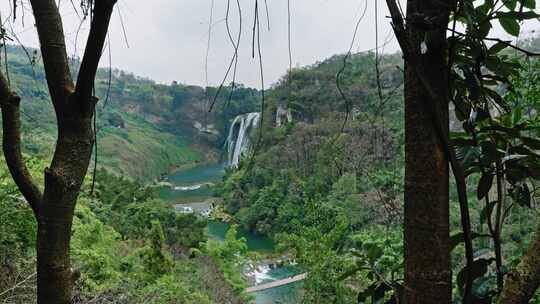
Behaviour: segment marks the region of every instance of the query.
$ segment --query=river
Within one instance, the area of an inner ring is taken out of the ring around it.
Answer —
[[[225,168],[223,165],[205,165],[185,170],[176,172],[169,175],[164,180],[172,185],[170,187],[161,187],[160,196],[165,200],[170,201],[181,206],[191,207],[196,211],[201,211],[210,206],[209,200],[213,194],[207,185],[220,181],[223,176]],[[255,293],[255,304],[294,304],[300,302],[299,297],[302,284],[301,282],[291,284]],[[258,284],[265,283],[282,279],[298,274],[298,270],[291,266],[271,268],[266,265],[259,265],[256,269],[245,273],[244,274],[250,277]],[[248,251],[254,251],[262,253],[271,253],[274,249],[274,244],[272,240],[268,238],[259,236],[245,230],[239,229],[238,231],[239,237],[243,237],[247,240]],[[210,238],[220,240],[224,240],[226,233],[230,226],[228,223],[217,221],[209,221],[207,231]]]

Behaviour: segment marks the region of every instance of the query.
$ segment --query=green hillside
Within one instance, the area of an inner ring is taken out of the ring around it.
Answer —
[[[253,158],[245,157],[237,170],[229,170],[218,192],[224,199],[226,211],[233,215],[233,220],[244,228],[259,234],[272,237],[285,254],[293,255],[309,275],[303,286],[305,290],[303,303],[318,303],[323,296],[327,303],[353,303],[359,296],[366,297],[386,280],[403,280],[403,234],[401,228],[403,222],[404,138],[404,118],[402,61],[400,55],[383,55],[379,67],[381,74],[377,80],[374,53],[365,53],[352,56],[343,70],[343,56],[336,56],[315,65],[294,70],[269,92],[262,132],[251,134],[254,140],[262,136]],[[531,242],[539,215],[527,209],[515,207],[512,211],[502,237],[505,241],[502,253],[512,268]],[[538,121],[538,88],[536,82],[538,61],[531,61],[529,72],[514,80],[515,88],[504,96],[510,101],[519,100],[530,107],[531,121]],[[468,178],[471,216],[475,231],[485,231],[487,207],[477,197],[476,190],[481,174],[470,173]],[[460,214],[456,188],[454,184],[450,188],[450,224],[454,238],[461,230]],[[276,124],[276,112],[279,107],[291,109],[293,121],[280,126]],[[489,274],[475,288],[475,292],[482,295],[494,287],[494,274]],[[460,273],[464,248],[458,244],[452,253],[454,272]],[[489,241],[479,238],[475,243],[479,255],[492,251]],[[459,121],[450,114],[454,132],[467,123],[466,119]],[[506,122],[523,117],[520,113],[503,116]],[[345,99],[336,86],[336,74],[340,75],[339,80]],[[459,156],[470,159],[475,157],[470,150]],[[538,294],[531,303],[540,303]],[[454,292],[457,298],[460,291],[456,286]]]
[[[258,105],[259,93],[255,90],[238,86],[229,102],[230,88],[224,88],[216,102],[215,108],[210,114],[206,109],[207,100],[215,95],[217,88],[209,88],[207,93],[201,87],[178,84],[165,85],[118,70],[100,69],[96,83],[96,94],[100,99],[97,112],[98,148],[98,165],[114,173],[142,181],[149,181],[176,167],[188,166],[196,163],[218,161],[229,122],[236,114],[255,110]],[[47,158],[51,157],[56,134],[55,119],[46,86],[44,72],[36,51],[32,49],[24,50],[20,47],[8,46],[9,79],[14,89],[22,98],[23,122],[23,141],[25,152]],[[202,132],[196,128],[196,124],[207,125],[210,132]],[[78,66],[75,59],[73,65]]]
[[[399,55],[385,55],[380,62],[381,78],[377,81],[374,66],[374,53],[354,54],[347,62],[346,67],[340,74],[340,86],[346,98],[342,98],[336,84],[336,75],[343,67],[343,54],[310,66],[294,70],[269,92],[260,146],[252,163],[246,158],[238,171],[231,171],[223,186],[223,192],[227,208],[245,228],[259,233],[272,235],[295,230],[295,222],[304,216],[302,196],[314,199],[318,196],[327,197],[343,183],[350,185],[354,190],[349,199],[340,203],[342,208],[349,208],[348,218],[358,230],[374,212],[387,220],[399,220],[383,213],[376,205],[379,200],[375,188],[385,188],[390,190],[383,194],[390,201],[399,201],[401,193],[395,189],[402,177],[403,108],[401,93],[395,93],[402,85],[401,59]],[[279,127],[275,123],[275,112],[280,105],[290,108],[294,121]],[[380,83],[382,98],[377,94]],[[256,141],[259,133],[252,135]],[[346,114],[348,108],[351,114]]]

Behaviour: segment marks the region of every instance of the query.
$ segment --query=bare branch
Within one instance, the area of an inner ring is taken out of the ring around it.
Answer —
[[[402,15],[398,5],[395,0],[386,0],[389,11],[391,15],[393,29],[399,44],[404,55],[406,57],[409,51],[409,47],[408,44],[403,15]]]
[[[30,280],[37,275],[37,272],[34,272],[27,277],[10,288],[0,293],[0,297],[6,295],[6,294],[15,290],[20,287],[28,281]]]
[[[42,200],[42,193],[34,182],[32,177],[27,168],[22,155],[21,148],[21,133],[20,106],[20,98],[11,92],[5,78],[0,71],[0,105],[2,112],[3,142],[3,150],[7,165],[12,176],[21,193],[28,202],[36,215],[38,214],[40,205]]]
[[[498,38],[488,37],[484,37],[483,40],[487,41],[491,41],[503,44],[515,50],[520,52],[526,56],[531,57],[539,57],[540,53],[539,53],[525,49],[517,45],[512,44],[511,41]],[[455,30],[456,29],[449,29],[447,30],[459,36],[465,36],[470,34],[465,34]]]
[[[55,0],[31,0],[31,3],[35,18],[47,80],[53,104],[57,114],[61,113],[67,102],[67,97],[74,91],[74,86],[70,71],[63,30],[62,20],[57,6]]]
[[[91,22],[91,26],[89,36],[78,77],[77,81],[76,92],[81,99],[90,102],[90,99],[94,85],[94,81],[98,66],[103,50],[108,30],[111,17],[116,0],[96,0],[94,8],[93,18]]]

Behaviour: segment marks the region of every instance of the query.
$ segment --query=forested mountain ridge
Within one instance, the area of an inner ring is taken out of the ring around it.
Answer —
[[[253,159],[246,158],[243,165],[224,182],[226,206],[246,228],[265,234],[293,230],[290,217],[281,218],[280,212],[285,210],[288,203],[283,198],[293,193],[286,194],[296,182],[310,184],[314,187],[312,195],[327,194],[340,177],[345,176],[356,190],[357,186],[364,187],[363,192],[374,188],[372,175],[378,175],[381,183],[397,182],[401,177],[403,112],[402,97],[399,92],[403,81],[400,54],[384,55],[379,61],[380,77],[376,77],[374,53],[362,53],[349,56],[344,66],[345,55],[338,55],[308,67],[294,69],[269,91],[262,130],[252,134],[254,143],[260,140],[260,146],[255,148],[255,155]],[[280,108],[291,112],[292,120],[277,127],[276,119]],[[258,198],[261,189],[286,186],[283,193]],[[356,212],[349,212],[350,219],[358,224],[368,219]],[[367,191],[363,196],[374,203],[378,193]],[[351,208],[363,214],[358,205],[351,202]],[[297,209],[294,218],[301,218],[304,214]],[[339,89],[336,83],[336,76],[339,72]],[[253,161],[253,170],[247,169]],[[391,197],[388,201],[394,201],[397,197]],[[299,206],[292,201],[291,206]],[[397,188],[393,195],[398,195]],[[355,201],[361,198],[356,196]]]
[[[96,94],[100,99],[97,109],[97,124],[98,166],[105,168],[114,173],[142,181],[149,181],[170,170],[175,167],[188,166],[199,162],[218,161],[226,134],[229,122],[236,115],[244,111],[254,111],[258,106],[259,94],[256,90],[237,85],[229,101],[230,90],[226,86],[222,91],[212,112],[208,113],[208,103],[213,101],[217,88],[208,88],[207,92],[202,87],[177,84],[165,85],[118,70],[99,69],[96,81]],[[9,80],[22,99],[24,146],[26,152],[50,158],[56,137],[54,114],[46,86],[44,71],[36,50],[12,46],[7,46]],[[78,69],[78,59],[72,59],[73,70]]]
[[[274,238],[286,253],[293,254],[309,273],[305,285],[304,303],[317,303],[322,296],[330,303],[352,303],[357,298],[383,297],[385,291],[392,292],[403,281],[403,235],[399,228],[403,221],[404,179],[404,118],[402,58],[400,54],[382,56],[377,66],[374,53],[363,53],[347,57],[340,55],[306,68],[295,69],[269,92],[262,131],[252,133],[253,141],[260,141],[253,157],[246,157],[237,170],[229,171],[218,193],[224,197],[226,210],[234,215],[234,220],[245,228]],[[539,214],[527,210],[537,207],[538,194],[525,189],[524,199],[520,200],[519,189],[509,192],[513,203],[508,208],[508,222],[501,234],[505,244],[497,255],[484,232],[492,210],[483,205],[481,193],[487,187],[485,178],[472,167],[468,173],[468,188],[473,229],[478,237],[474,242],[476,263],[489,265],[496,259],[491,256],[504,256],[506,267],[515,267],[533,239]],[[510,121],[536,123],[538,110],[537,61],[520,62],[513,51],[505,50],[509,62],[495,66],[501,69],[524,65],[523,73],[512,78],[512,87],[493,87],[511,104],[520,104],[515,110],[494,119],[508,125]],[[452,294],[458,299],[463,287],[464,263],[462,259],[464,248],[459,242],[461,227],[458,194],[453,184],[450,193],[450,225],[453,243],[452,270],[459,277]],[[486,266],[473,288],[474,296],[489,303],[493,298],[496,275],[493,265]],[[450,108],[450,129],[458,141],[473,119],[459,114],[459,109]],[[458,149],[458,158],[468,165],[485,162],[478,149]],[[280,125],[275,122],[284,108],[291,111],[292,121]],[[524,48],[535,50],[538,41],[523,41]],[[540,303],[540,292],[530,302]],[[538,131],[530,131],[527,136],[538,136]]]

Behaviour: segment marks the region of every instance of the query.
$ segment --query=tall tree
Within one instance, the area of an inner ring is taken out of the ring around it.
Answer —
[[[55,0],[31,0],[49,91],[57,119],[58,135],[54,155],[50,166],[44,171],[45,181],[43,192],[36,185],[25,164],[21,149],[21,138],[20,99],[16,93],[12,91],[4,75],[0,73],[0,106],[2,111],[3,149],[6,161],[12,176],[21,192],[32,208],[38,224],[37,255],[38,304],[66,304],[71,302],[73,279],[70,261],[70,242],[72,223],[76,202],[89,164],[94,143],[94,134],[92,123],[96,104],[98,100],[93,94],[94,80],[105,41],[111,16],[116,0],[85,0],[82,5],[88,8],[91,26],[85,50],[76,82],[73,82],[68,60],[61,14]]]
[[[397,0],[387,0],[395,33],[403,53],[405,64],[406,175],[405,180],[405,273],[404,297],[406,303],[451,303],[451,278],[448,245],[448,172],[444,164],[451,163],[456,182],[461,212],[463,234],[454,237],[450,248],[455,247],[456,240],[464,239],[467,265],[458,275],[457,285],[462,294],[463,304],[489,301],[492,296],[473,294],[473,280],[484,274],[478,273],[479,265],[486,269],[493,259],[497,261],[496,270],[501,303],[526,303],[538,288],[540,273],[537,241],[533,243],[519,266],[508,275],[503,289],[503,276],[500,231],[508,210],[502,212],[506,194],[506,179],[514,190],[527,189],[527,179],[538,175],[527,173],[536,171],[536,154],[530,151],[527,138],[523,140],[523,124],[501,125],[505,116],[521,117],[512,113],[512,108],[493,87],[510,88],[512,84],[510,79],[518,75],[521,68],[520,63],[499,52],[508,47],[529,56],[538,55],[503,40],[488,36],[493,28],[493,22],[497,21],[509,35],[519,36],[521,21],[540,18],[534,11],[536,5],[534,1],[519,0],[497,1],[432,1],[408,0],[406,17],[402,13]],[[495,227],[491,224],[491,202],[486,198],[489,206],[485,210],[495,245],[495,259],[474,258],[466,183],[467,174],[483,173],[478,188],[478,200],[486,197],[492,184],[494,167],[496,167],[498,186],[497,212]],[[455,106],[456,117],[463,122],[466,138],[458,138],[450,141],[448,129],[448,107],[451,100]],[[455,144],[479,151],[480,155],[473,163],[457,157]],[[522,150],[526,156],[520,160],[505,162],[505,157]],[[458,22],[466,29],[463,33],[456,30]],[[492,117],[492,109],[497,109],[501,117]],[[509,135],[495,134],[501,130]],[[450,14],[453,23],[448,27]]]
[[[404,223],[405,271],[404,303],[451,303],[452,280],[450,254],[449,210],[449,168],[445,145],[440,139],[448,136],[448,122],[449,70],[447,64],[447,53],[446,30],[451,9],[449,1],[423,0],[407,0],[406,24],[400,13],[400,9],[394,0],[387,0],[392,16],[393,26],[402,50],[405,62],[405,200]]]

